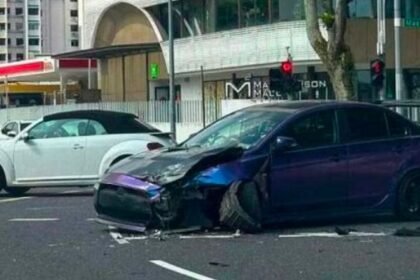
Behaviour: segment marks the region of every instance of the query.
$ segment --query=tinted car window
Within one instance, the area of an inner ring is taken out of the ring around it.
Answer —
[[[351,109],[345,109],[345,117],[347,129],[345,137],[347,141],[361,141],[379,139],[388,137],[384,111],[374,109],[366,108],[353,108]]]
[[[411,126],[408,121],[407,121],[403,118],[393,113],[386,113],[388,125],[389,131],[391,137],[401,137],[410,135],[411,130]]]
[[[13,130],[13,126],[14,127],[16,123],[14,122],[8,124],[2,129],[2,133],[5,134],[9,133],[8,132]]]
[[[334,127],[334,122],[335,118],[334,111],[325,111],[323,112],[316,113],[298,120],[288,128],[287,132],[285,136],[291,137],[295,139],[299,146],[299,148],[309,148],[323,146],[333,144],[335,143],[336,135]]]

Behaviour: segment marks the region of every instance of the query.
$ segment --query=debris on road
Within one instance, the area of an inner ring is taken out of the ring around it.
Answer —
[[[227,264],[216,262],[209,262],[209,265],[216,266],[225,267],[229,267],[229,265]]]

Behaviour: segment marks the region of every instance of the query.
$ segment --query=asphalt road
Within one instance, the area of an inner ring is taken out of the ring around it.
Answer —
[[[44,189],[29,192],[27,197],[16,199],[0,193],[0,280],[29,279],[33,280],[88,279],[112,280],[127,279],[334,279],[420,279],[420,237],[397,237],[392,234],[401,227],[415,228],[420,226],[420,222],[402,223],[390,218],[347,221],[341,221],[340,228],[357,230],[349,235],[341,236],[334,233],[337,222],[328,222],[292,225],[267,231],[257,235],[234,234],[230,232],[219,232],[178,234],[160,237],[120,232],[93,222],[95,215],[92,205],[92,190],[73,188],[69,189]]]

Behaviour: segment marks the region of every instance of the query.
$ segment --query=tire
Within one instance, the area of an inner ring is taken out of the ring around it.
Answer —
[[[399,187],[398,192],[396,212],[397,216],[405,220],[420,220],[420,172],[416,172],[408,175],[403,179]]]
[[[28,187],[4,187],[4,190],[8,193],[13,196],[20,196],[24,194],[31,189]]]
[[[232,229],[239,229],[246,232],[253,233],[257,232],[261,230],[262,210],[257,185],[253,182],[243,182],[240,181],[233,183],[223,196],[219,212],[220,216],[220,223]]]

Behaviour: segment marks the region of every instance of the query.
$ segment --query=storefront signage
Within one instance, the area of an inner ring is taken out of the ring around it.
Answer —
[[[404,26],[406,27],[410,27],[419,28],[420,26],[420,18],[406,18],[404,21]]]

